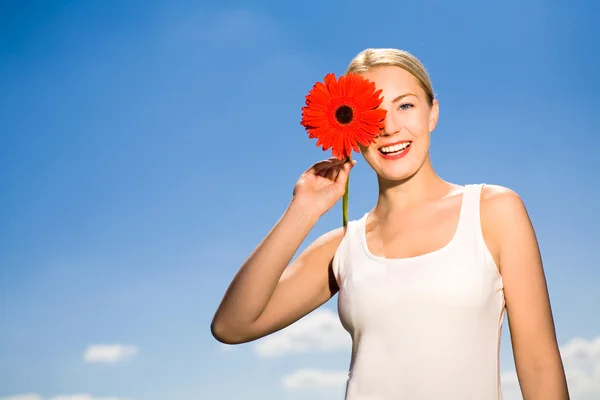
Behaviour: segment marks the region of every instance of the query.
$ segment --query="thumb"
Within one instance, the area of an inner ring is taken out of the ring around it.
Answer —
[[[356,164],[356,160],[348,160],[341,168],[335,181],[334,184],[338,189],[342,191],[342,193],[345,192],[345,186],[349,176],[350,171],[354,166]]]

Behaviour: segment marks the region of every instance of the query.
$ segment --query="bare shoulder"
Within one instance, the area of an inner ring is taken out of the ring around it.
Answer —
[[[343,239],[346,231],[346,227],[340,227],[329,231],[323,234],[314,241],[312,245],[321,246],[329,246],[337,248]]]
[[[502,244],[506,242],[505,237],[532,230],[531,223],[524,202],[519,194],[509,188],[498,185],[485,185],[482,190],[481,197],[481,219],[482,229],[487,246],[492,254],[497,265],[500,265],[500,255]]]
[[[525,205],[520,195],[510,188],[498,185],[485,185],[482,190],[481,197],[481,209],[482,217],[489,221],[502,224],[507,222],[506,217],[511,220],[526,217],[527,213]]]
[[[487,207],[500,208],[504,210],[510,210],[517,211],[514,209],[524,206],[520,195],[513,190],[509,188],[499,185],[487,184],[483,186],[482,193],[482,207]]]

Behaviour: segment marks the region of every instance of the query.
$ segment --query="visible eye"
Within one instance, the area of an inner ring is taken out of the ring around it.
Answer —
[[[403,103],[399,105],[398,109],[401,110],[406,110],[411,108],[414,107],[414,104],[410,103]]]

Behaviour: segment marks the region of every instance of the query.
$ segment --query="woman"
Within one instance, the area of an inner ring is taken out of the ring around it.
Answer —
[[[214,317],[211,328],[216,339],[231,344],[252,341],[286,327],[326,302],[339,291],[338,306],[341,322],[354,339],[346,399],[457,399],[501,400],[498,350],[505,307],[508,315],[517,372],[524,400],[564,400],[569,398],[536,237],[521,198],[508,188],[492,185],[457,185],[444,181],[434,172],[429,155],[430,135],[438,122],[439,107],[425,69],[413,55],[396,49],[367,49],[356,56],[347,69],[374,82],[384,97],[381,107],[387,111],[384,128],[373,144],[360,148],[365,160],[377,174],[380,195],[374,208],[359,220],[321,236],[290,263],[293,256],[319,218],[342,197],[353,162],[330,159],[313,165],[297,181],[292,199],[283,216],[244,263],[230,285]]]

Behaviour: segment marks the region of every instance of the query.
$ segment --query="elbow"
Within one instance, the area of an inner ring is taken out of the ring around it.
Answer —
[[[245,339],[243,335],[240,335],[238,331],[230,328],[225,324],[215,320],[213,320],[210,327],[212,336],[218,341],[223,344],[232,345],[240,344],[250,341]]]

